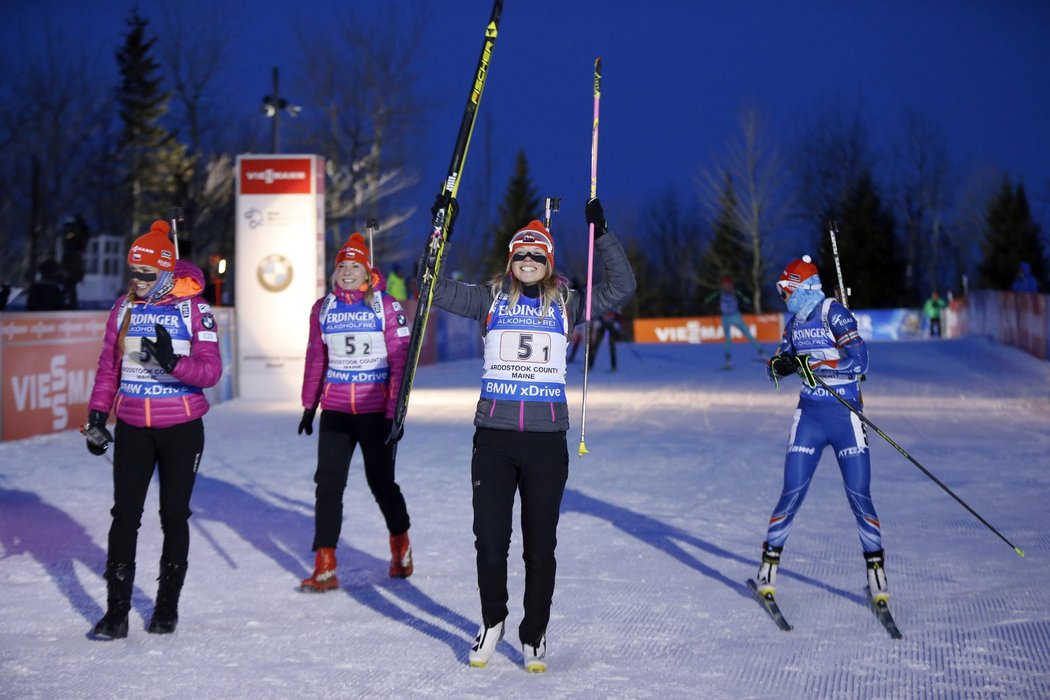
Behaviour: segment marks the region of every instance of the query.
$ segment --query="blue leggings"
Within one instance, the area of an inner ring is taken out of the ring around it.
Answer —
[[[853,512],[864,552],[874,552],[882,549],[880,524],[870,494],[870,456],[863,424],[854,414],[837,403],[824,405],[808,403],[805,407],[796,409],[785,460],[783,490],[771,517],[766,540],[771,547],[783,547],[788,537],[794,519],[804,500],[824,447],[830,445],[835,451],[848,501]]]
[[[744,336],[756,350],[761,348],[751,334],[747,325],[744,321],[741,314],[739,312],[735,313],[722,315],[722,321],[724,336],[725,349],[726,355],[730,355],[733,342],[731,335],[732,326],[738,328]]]

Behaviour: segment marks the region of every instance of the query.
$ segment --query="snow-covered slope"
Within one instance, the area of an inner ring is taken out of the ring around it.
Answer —
[[[619,346],[619,371],[610,373],[604,347],[590,376],[585,455],[579,458],[580,361],[571,366],[570,477],[559,532],[559,567],[545,676],[524,674],[515,632],[520,616],[522,561],[517,532],[510,556],[511,613],[507,637],[486,669],[469,669],[465,657],[479,620],[471,528],[469,469],[473,410],[481,374],[477,360],[420,368],[397,468],[411,513],[416,575],[403,581],[386,578],[387,537],[355,455],[338,556],[342,589],[320,596],[294,590],[312,567],[313,475],[316,439],[295,435],[300,409],[295,404],[232,402],[206,415],[207,445],[192,503],[190,566],[175,636],[153,636],[143,631],[152,607],[160,543],[155,482],[151,488],[139,541],[139,569],[128,640],[98,643],[85,636],[105,607],[104,561],[111,492],[110,464],[88,454],[76,432],[0,444],[0,697],[564,697],[569,698],[1050,697],[1050,626],[1047,501],[1050,491],[1050,365],[981,338],[873,345],[870,377],[864,387],[867,416],[1027,554],[1024,560],[873,432],[873,496],[883,525],[894,612],[905,638],[893,642],[865,606],[861,550],[834,461],[827,451],[785,551],[778,598],[795,631],[781,633],[749,595],[743,581],[754,573],[767,519],[779,493],[782,461],[798,380],[775,391],[745,346],[737,346],[734,370],[721,372],[722,346]]]

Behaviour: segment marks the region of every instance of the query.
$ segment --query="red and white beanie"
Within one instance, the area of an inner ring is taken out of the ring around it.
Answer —
[[[529,246],[538,246],[545,249],[549,258],[548,270],[554,271],[554,245],[552,236],[540,220],[532,220],[524,227],[516,232],[511,239],[508,248],[508,263],[518,248]]]
[[[809,255],[803,255],[802,258],[791,261],[782,272],[776,285],[782,297],[786,297],[798,289],[820,290],[822,287],[817,267],[813,264],[812,259]]]
[[[370,261],[370,251],[362,234],[354,232],[344,244],[337,254],[335,261],[336,266],[345,261],[357,262],[366,268],[370,277],[372,272]]]
[[[157,220],[152,223],[150,231],[136,239],[129,250],[126,262],[130,265],[146,265],[165,271],[173,270],[176,258],[174,245],[168,236],[170,225],[165,220]]]

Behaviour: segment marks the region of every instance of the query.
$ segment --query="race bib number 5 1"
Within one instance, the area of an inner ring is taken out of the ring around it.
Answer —
[[[514,362],[549,363],[551,357],[551,336],[547,333],[526,332],[522,333],[504,332],[500,339],[500,357],[501,361]]]

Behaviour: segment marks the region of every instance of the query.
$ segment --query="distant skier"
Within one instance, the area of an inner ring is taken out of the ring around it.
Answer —
[[[941,338],[941,318],[943,310],[947,307],[947,303],[939,295],[938,290],[932,290],[930,297],[924,302],[923,313],[928,320],[930,337],[937,338]]]
[[[485,348],[480,400],[475,414],[471,482],[473,486],[473,519],[482,623],[469,654],[470,666],[485,667],[503,634],[508,611],[507,566],[515,491],[520,494],[525,573],[524,586],[524,616],[518,629],[526,671],[546,671],[546,635],[555,584],[555,545],[560,506],[568,474],[567,430],[569,426],[565,387],[567,342],[572,329],[584,320],[586,310],[579,292],[568,287],[566,279],[554,273],[554,239],[541,222],[535,219],[516,232],[510,240],[506,269],[486,284],[469,284],[442,277],[436,280],[432,300],[436,306],[479,322]],[[592,310],[599,314],[628,300],[636,286],[628,259],[615,236],[607,232],[603,209],[596,198],[586,204],[586,220],[594,225],[595,245],[607,281],[592,288]]]
[[[865,342],[858,333],[856,317],[834,298],[825,299],[817,269],[808,255],[789,263],[777,282],[777,289],[792,316],[787,323],[778,353],[770,360],[767,371],[771,380],[778,385],[779,377],[799,373],[804,382],[792,424],[785,461],[782,493],[770,519],[757,579],[759,594],[773,593],[782,551],[795,517],[803,502],[824,448],[829,445],[834,449],[844,483],[847,498],[855,518],[866,563],[869,589],[875,602],[888,600],[889,594],[885,571],[880,524],[870,494],[870,455],[863,423],[813,378],[817,375],[857,409],[862,409],[858,379],[867,371],[868,354]]]
[[[113,441],[113,503],[105,575],[107,583],[107,611],[92,631],[97,639],[126,638],[136,564],[137,538],[148,488],[155,469],[158,473],[160,514],[163,537],[156,605],[147,629],[149,633],[174,633],[178,620],[178,603],[186,575],[189,545],[190,500],[204,446],[203,416],[210,408],[202,389],[215,385],[223,374],[216,321],[202,295],[205,277],[199,268],[176,257],[167,222],[154,221],[149,232],[135,240],[129,251],[130,282],[127,293],[118,299],[108,317],[89,407],[88,425],[84,427],[89,452],[101,456]],[[108,415],[114,407],[117,421],[112,435],[106,426]]]
[[[405,499],[395,479],[396,441],[388,442],[395,403],[404,371],[410,332],[404,311],[399,301],[381,291],[382,277],[373,269],[365,239],[360,233],[353,233],[337,254],[329,293],[312,304],[302,390],[303,413],[297,433],[311,435],[317,406],[322,408],[319,430],[315,497],[314,572],[300,584],[303,591],[322,592],[338,588],[335,550],[341,533],[344,492],[354,448],[361,446],[366,480],[385,520],[391,553],[389,577],[406,578],[414,572],[409,535],[410,521]]]
[[[1038,291],[1038,283],[1032,272],[1030,263],[1022,261],[1019,264],[1017,272],[1011,286],[1011,291],[1024,293]]]
[[[732,345],[733,343],[731,333],[733,327],[737,328],[751,344],[760,358],[764,357],[762,348],[753,337],[740,312],[739,301],[746,299],[739,291],[735,289],[732,277],[726,275],[721,282],[720,290],[711,294],[704,300],[709,303],[717,294],[719,298],[721,319],[724,335],[725,351],[725,369],[731,369]]]

